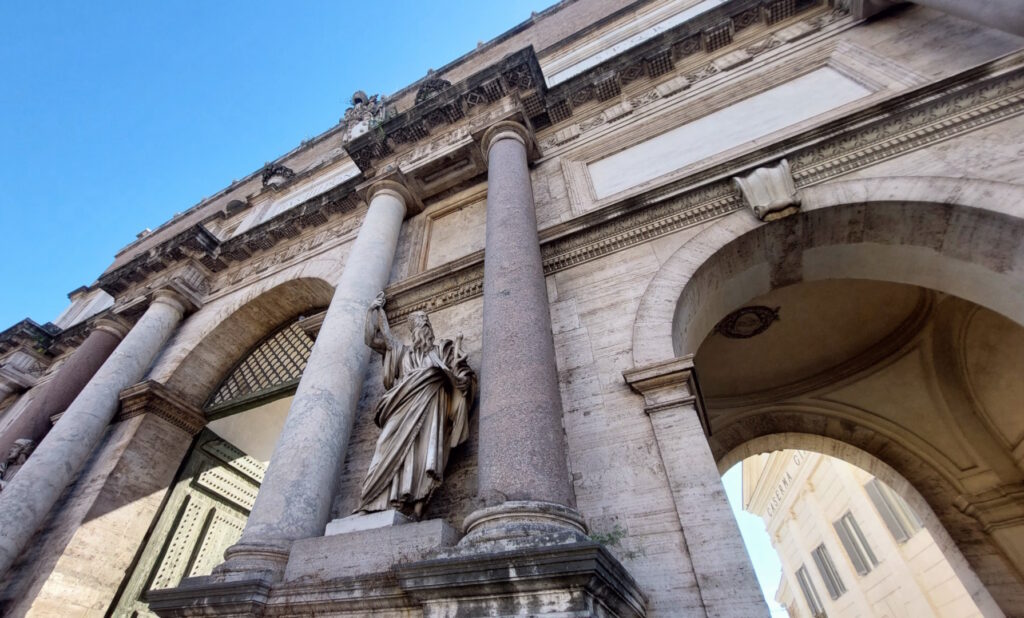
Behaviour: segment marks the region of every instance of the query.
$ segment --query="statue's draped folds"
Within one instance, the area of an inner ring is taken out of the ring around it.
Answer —
[[[424,312],[416,312],[409,317],[414,343],[408,346],[391,335],[383,309],[383,297],[379,296],[367,312],[366,343],[383,355],[383,381],[386,391],[376,407],[375,422],[382,430],[366,477],[363,483],[358,511],[377,511],[392,508],[420,515],[426,502],[442,481],[450,449],[464,442],[468,435],[468,420],[475,393],[475,375],[461,346],[461,337],[454,342],[445,338],[435,342],[429,319]]]

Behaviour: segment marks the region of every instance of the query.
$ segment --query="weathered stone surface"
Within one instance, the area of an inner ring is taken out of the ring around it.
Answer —
[[[387,571],[405,564],[426,558],[431,552],[453,545],[458,539],[458,533],[442,520],[426,520],[307,539],[296,541],[293,545],[283,581],[287,583],[301,581],[308,583],[312,581],[324,581],[346,577]]]
[[[483,353],[481,372],[479,491],[484,500],[495,505],[507,500],[535,500],[571,506],[574,500],[565,464],[565,443],[546,288],[540,254],[532,189],[527,164],[527,137],[510,127],[494,134],[484,146],[488,152],[489,185],[487,215],[487,242],[484,278]]]
[[[32,401],[0,435],[0,452],[5,452],[16,439],[27,438],[40,442],[50,428],[50,417],[62,412],[69,406],[125,335],[126,331],[123,325],[108,319],[96,325],[67,361],[62,364],[56,376],[39,387],[41,391]]]
[[[325,531],[325,536],[353,533],[366,530],[409,523],[413,520],[396,510],[392,509],[370,513],[358,513],[347,517],[334,519],[327,524]]]

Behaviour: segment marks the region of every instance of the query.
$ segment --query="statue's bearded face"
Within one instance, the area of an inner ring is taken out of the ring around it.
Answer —
[[[421,311],[417,311],[410,315],[410,327],[413,338],[413,345],[414,349],[420,352],[425,352],[434,346],[434,334],[427,314]]]

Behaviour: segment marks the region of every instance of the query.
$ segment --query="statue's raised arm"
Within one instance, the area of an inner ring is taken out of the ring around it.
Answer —
[[[383,308],[385,303],[385,295],[382,290],[377,296],[368,309],[365,322],[365,341],[366,345],[381,354],[395,347],[396,341],[391,333],[385,312]]]

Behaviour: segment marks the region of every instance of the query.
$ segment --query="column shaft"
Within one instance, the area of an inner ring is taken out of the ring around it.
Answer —
[[[479,493],[488,505],[508,501],[535,501],[571,506],[575,501],[567,468],[561,403],[548,301],[538,238],[534,200],[524,138],[511,129],[498,132],[483,146],[488,149],[488,174],[480,410],[479,423]]]
[[[303,374],[242,537],[226,554],[228,561],[217,570],[221,573],[247,573],[276,580],[282,574],[292,540],[323,535],[354,422],[370,351],[364,342],[364,322],[367,309],[375,297],[387,284],[406,207],[403,196],[393,189],[380,189],[372,194],[368,211],[349,255]]]
[[[58,371],[54,377],[39,387],[39,392],[27,406],[0,435],[0,453],[7,453],[16,439],[28,438],[38,443],[50,429],[50,417],[65,410],[72,402],[124,337],[125,330],[111,320],[101,320]]]
[[[984,25],[992,28],[1024,37],[1024,4],[1019,0],[973,0],[969,2],[964,0],[913,0],[918,4],[970,21]]]
[[[164,344],[184,315],[185,305],[174,292],[158,292],[150,306],[125,338],[66,410],[60,420],[48,434],[13,480],[0,495],[0,574],[6,572],[30,539],[45,516],[97,445],[118,408],[120,391],[141,379]]]

